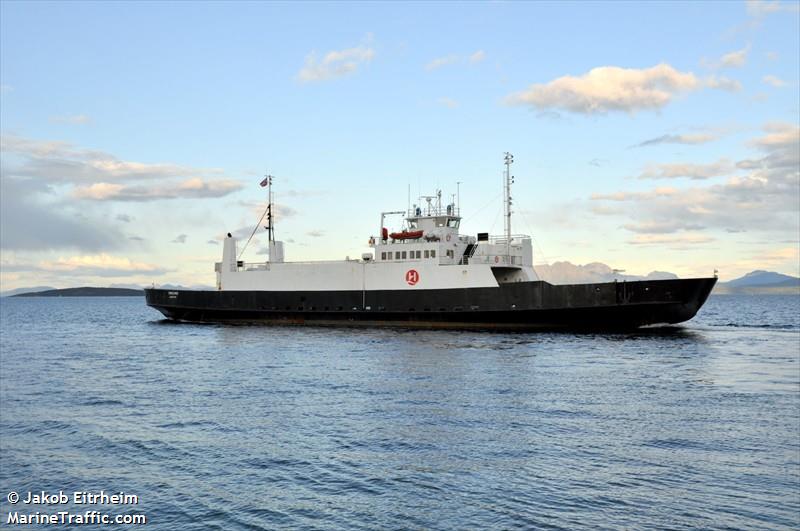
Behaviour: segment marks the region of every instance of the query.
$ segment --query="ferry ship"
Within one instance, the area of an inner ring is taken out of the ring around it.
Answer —
[[[202,291],[146,288],[146,303],[172,320],[194,322],[282,324],[332,326],[385,326],[422,328],[497,329],[586,329],[619,330],[657,324],[675,324],[691,319],[707,299],[718,278],[627,281],[565,285],[554,285],[539,279],[533,266],[532,237],[512,234],[512,155],[506,152],[503,178],[504,200],[504,235],[497,236],[479,232],[476,236],[460,234],[461,213],[457,201],[442,204],[441,190],[403,211],[382,212],[378,232],[367,240],[371,251],[358,258],[335,261],[290,262],[284,260],[284,244],[274,239],[272,176],[267,176],[261,184],[268,188],[267,224],[269,260],[260,264],[241,261],[236,240],[229,232],[223,243],[222,261],[215,264],[216,290]],[[385,224],[388,215],[403,215],[404,229],[390,233]]]

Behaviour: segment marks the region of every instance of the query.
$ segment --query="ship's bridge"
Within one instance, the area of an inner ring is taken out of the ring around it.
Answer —
[[[377,262],[423,262],[444,265],[484,264],[496,268],[517,269],[532,265],[531,239],[527,235],[514,235],[507,237],[491,237],[486,233],[479,233],[477,237],[459,234],[461,218],[456,201],[442,206],[441,192],[437,191],[436,196],[422,196],[420,203],[407,210],[382,213],[379,236],[370,238],[369,244],[374,250],[374,256],[364,255]],[[398,231],[387,230],[385,222],[388,215],[402,216],[404,221],[402,229]]]

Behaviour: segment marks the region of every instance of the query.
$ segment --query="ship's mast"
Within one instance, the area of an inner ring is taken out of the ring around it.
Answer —
[[[510,166],[513,162],[514,157],[510,152],[504,152],[504,161],[506,168],[504,178],[504,188],[505,226],[506,246],[507,260],[510,266],[511,260],[510,244],[511,242],[511,222],[512,208],[511,186],[514,182],[514,178],[510,173]]]
[[[264,177],[267,182],[268,192],[268,206],[267,213],[268,223],[267,227],[268,231],[268,238],[270,252],[272,250],[273,244],[275,240],[274,237],[274,226],[273,203],[273,199],[272,186],[273,176],[268,174]]]

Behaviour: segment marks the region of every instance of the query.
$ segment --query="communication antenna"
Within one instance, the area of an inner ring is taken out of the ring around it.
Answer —
[[[262,182],[262,186],[266,184],[268,191],[267,225],[266,227],[268,231],[268,240],[270,243],[274,243],[274,225],[273,202],[272,182],[274,177],[268,173]]]
[[[505,214],[504,219],[506,242],[506,251],[508,264],[511,264],[511,253],[510,249],[511,237],[511,223],[512,207],[511,186],[514,182],[514,178],[510,173],[510,167],[514,160],[514,156],[508,152],[504,152],[504,161],[506,168],[504,178]]]

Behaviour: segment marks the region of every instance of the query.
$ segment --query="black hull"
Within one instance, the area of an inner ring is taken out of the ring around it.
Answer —
[[[716,282],[716,278],[702,278],[571,285],[552,285],[542,281],[507,284],[494,288],[386,291],[179,291],[152,288],[145,290],[147,304],[163,313],[169,319],[193,322],[286,324],[328,326],[389,326],[423,328],[498,329],[596,329],[606,330],[629,329],[655,324],[674,324],[690,320],[704,303]]]

